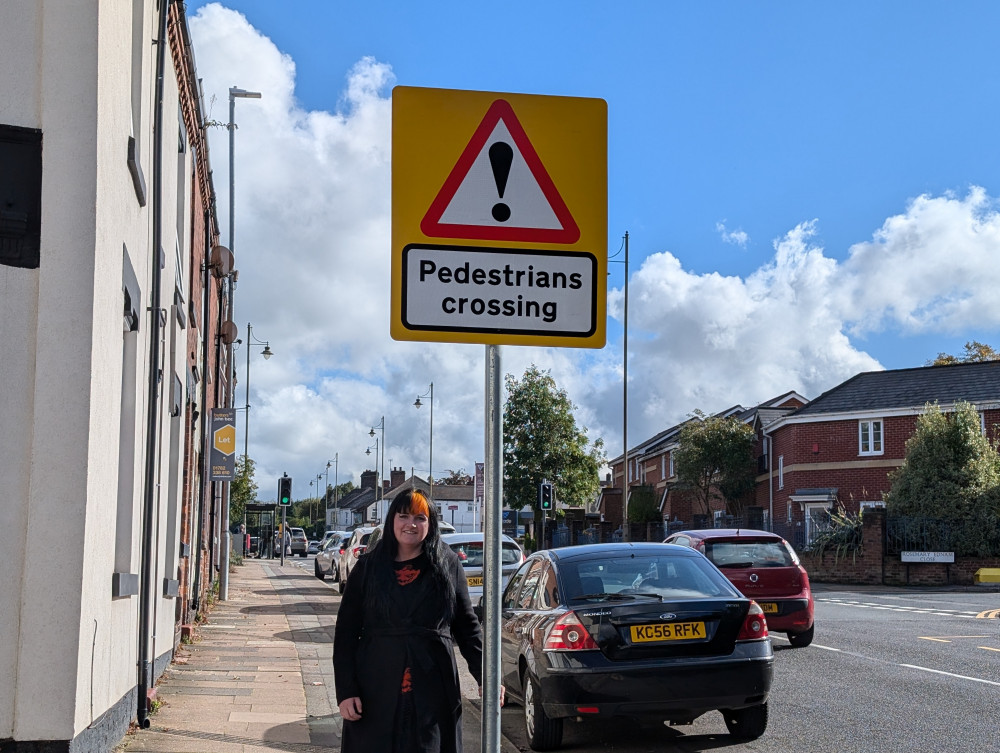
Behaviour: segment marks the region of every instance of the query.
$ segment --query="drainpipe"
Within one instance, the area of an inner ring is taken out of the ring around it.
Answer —
[[[167,45],[167,22],[171,0],[161,0],[158,23],[152,159],[152,277],[150,302],[151,324],[145,482],[141,556],[141,580],[139,613],[137,722],[140,728],[149,728],[147,696],[151,680],[152,659],[147,669],[147,656],[150,644],[150,623],[154,564],[152,559],[157,481],[157,461],[160,401],[161,371],[160,354],[161,322],[160,299],[161,295],[162,199],[162,159],[164,74]]]
[[[773,442],[771,437],[766,430],[762,426],[762,434],[764,437],[767,445],[768,473],[769,512],[769,522],[772,533],[774,530],[773,508],[774,504],[773,493]]]
[[[210,262],[212,209],[206,208],[204,213],[205,231],[205,257],[203,266],[202,365],[201,394],[202,418],[200,429],[199,445],[201,449],[199,456],[198,512],[197,533],[192,543],[198,548],[194,551],[195,562],[194,593],[191,607],[196,615],[200,608],[202,583],[202,546],[204,539],[204,524],[205,492],[207,473],[207,429],[210,418],[208,403],[209,344],[208,340],[211,291],[211,273]]]

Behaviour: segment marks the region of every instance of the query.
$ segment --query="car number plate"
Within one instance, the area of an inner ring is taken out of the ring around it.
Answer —
[[[679,622],[674,623],[636,625],[630,626],[631,639],[633,643],[640,643],[679,640],[706,640],[705,622]]]
[[[483,587],[483,576],[469,576],[467,579],[468,586],[473,587]]]
[[[759,602],[759,605],[765,614],[777,614],[779,610],[778,609],[778,604],[773,602]]]

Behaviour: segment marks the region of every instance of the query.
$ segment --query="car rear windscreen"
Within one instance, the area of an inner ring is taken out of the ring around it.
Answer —
[[[719,568],[734,567],[786,567],[794,565],[790,552],[781,540],[748,540],[734,541],[705,541],[704,554]]]
[[[484,563],[484,542],[479,541],[475,542],[451,543],[450,547],[459,557],[464,567],[482,567]],[[502,542],[501,565],[519,564],[521,560],[521,552],[517,545],[509,542]]]

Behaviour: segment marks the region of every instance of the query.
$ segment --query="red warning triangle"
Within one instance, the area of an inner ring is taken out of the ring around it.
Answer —
[[[421,222],[421,231],[429,237],[569,244],[575,243],[580,238],[580,230],[533,147],[510,104],[501,98],[493,102]]]

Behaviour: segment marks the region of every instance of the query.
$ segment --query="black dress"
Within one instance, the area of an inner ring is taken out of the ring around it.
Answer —
[[[446,565],[451,571],[455,586],[455,608],[453,617],[448,621],[446,603],[429,572],[429,561],[424,554],[405,562],[395,563],[396,580],[391,589],[389,619],[375,617],[363,596],[371,561],[364,555],[350,575],[337,616],[334,641],[334,665],[338,703],[355,695],[362,699],[362,719],[343,723],[342,753],[461,753],[461,696],[453,649],[453,637],[476,680],[481,682],[482,640],[479,623],[472,606],[461,564],[456,555],[446,550]]]

